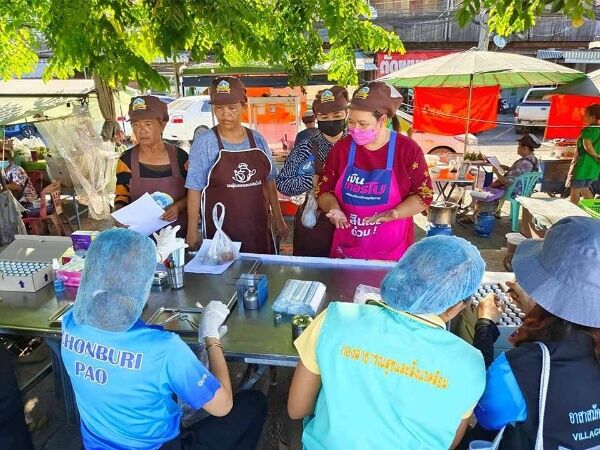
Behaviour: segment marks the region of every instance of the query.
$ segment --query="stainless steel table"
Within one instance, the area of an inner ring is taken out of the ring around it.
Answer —
[[[263,257],[257,273],[267,275],[269,286],[269,300],[260,310],[247,311],[240,304],[232,312],[227,322],[229,330],[223,341],[227,356],[233,359],[242,359],[248,363],[293,366],[297,364],[298,357],[292,341],[290,318],[285,318],[281,324],[274,324],[274,316],[271,305],[288,279],[293,279],[322,282],[327,286],[326,297],[320,309],[324,309],[330,301],[341,301],[352,302],[356,288],[360,284],[379,286],[383,278],[393,265],[388,263],[331,260],[327,258],[278,257],[277,256]]]
[[[212,300],[220,300],[227,304],[232,311],[227,321],[229,331],[222,341],[227,359],[272,366],[295,366],[299,360],[293,344],[289,317],[279,324],[274,323],[271,305],[288,279],[320,281],[327,285],[326,297],[320,309],[324,309],[330,301],[353,301],[354,293],[359,283],[378,287],[393,263],[347,260],[333,260],[325,258],[284,257],[260,255],[245,255],[220,276],[185,274],[185,288],[178,290],[161,287],[152,289],[148,302],[143,312],[143,319],[147,320],[161,307],[179,308],[203,306]],[[63,396],[66,406],[68,423],[75,424],[78,420],[76,406],[69,379],[64,369],[60,356],[60,328],[50,326],[48,318],[74,298],[76,291],[68,289],[62,299],[57,299],[51,285],[35,293],[0,292],[0,333],[34,334],[43,336],[53,350],[52,354],[53,372],[57,394]],[[242,273],[258,273],[267,275],[269,286],[269,300],[260,310],[246,311],[236,300],[236,282]],[[506,281],[512,275],[508,273],[486,273],[484,282]],[[195,332],[183,337],[192,345],[196,342]]]
[[[231,359],[274,365],[296,365],[297,354],[292,344],[289,318],[276,325],[273,320],[272,303],[288,279],[322,281],[327,287],[326,296],[322,309],[331,301],[352,301],[356,287],[360,284],[378,286],[393,264],[382,262],[347,260],[333,260],[326,258],[289,257],[258,255],[247,255],[238,260],[222,275],[185,274],[185,287],[177,291],[167,287],[153,288],[142,316],[146,321],[161,307],[181,308],[203,306],[212,300],[220,300],[227,304],[232,311],[227,321],[229,331],[223,340],[226,356]],[[35,293],[0,292],[0,333],[34,334],[57,339],[60,335],[60,328],[50,326],[48,318],[62,306],[74,298],[75,292],[67,288],[65,296],[57,300],[51,285]],[[269,300],[260,310],[247,311],[236,300],[236,282],[242,273],[258,273],[267,275],[269,286]],[[510,273],[486,273],[485,282],[505,281],[511,278]],[[195,341],[195,336],[185,336],[190,342]]]

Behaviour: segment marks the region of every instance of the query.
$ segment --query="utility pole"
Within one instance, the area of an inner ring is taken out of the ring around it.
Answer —
[[[489,43],[490,39],[489,30],[487,26],[487,12],[481,11],[478,16],[479,32],[478,44],[477,48],[481,51],[488,51],[489,47]]]

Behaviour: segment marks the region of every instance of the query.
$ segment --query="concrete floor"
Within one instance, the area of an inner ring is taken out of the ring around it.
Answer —
[[[66,425],[65,407],[55,394],[52,377],[48,376],[26,395],[28,417],[34,424],[33,439],[37,450],[78,450],[82,448],[78,427]],[[289,368],[277,368],[277,383],[271,386],[265,378],[258,383],[265,390],[269,387],[269,414],[258,449],[263,450],[278,450],[278,420],[284,415],[289,387],[293,370]],[[470,241],[479,248],[489,271],[505,271],[502,262],[504,256],[505,236],[510,230],[508,215],[508,205],[504,205],[503,218],[496,220],[494,234],[487,239],[477,237],[473,233],[473,224],[461,225],[457,224],[453,226],[454,234]],[[516,146],[511,144],[484,148],[484,152],[496,155],[502,163],[510,165],[516,158]],[[101,230],[112,226],[111,220],[95,221],[84,218],[82,228],[90,230]],[[424,237],[428,219],[422,215],[415,217],[415,232],[417,240]],[[29,377],[39,367],[34,364],[18,366],[18,377],[23,380]],[[239,382],[244,372],[244,366],[240,364],[231,364],[230,369],[233,380]],[[43,345],[35,354],[42,359],[47,355],[48,349]],[[283,247],[289,249],[291,240]]]

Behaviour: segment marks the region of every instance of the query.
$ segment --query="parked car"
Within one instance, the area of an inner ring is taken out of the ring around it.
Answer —
[[[413,120],[413,116],[402,111],[398,111],[397,115],[403,123],[403,129],[410,128],[410,132],[402,133],[409,135],[422,149],[427,154],[431,154],[441,156],[450,153],[463,153],[465,144],[465,134],[453,135],[442,135],[426,132],[417,131],[412,129]],[[467,146],[478,146],[478,140],[476,136],[469,134],[467,136]]]
[[[212,127],[217,122],[214,122],[211,106],[209,103],[210,97],[203,94],[203,96],[198,96],[180,97],[168,105],[170,120],[163,133],[163,139],[173,141],[191,141],[201,132]]]
[[[4,125],[4,136],[7,138],[22,136],[24,138],[31,138],[36,134],[37,130],[33,123],[19,123],[21,124]]]
[[[550,110],[550,100],[547,98],[555,88],[553,87],[537,87],[529,89],[521,103],[515,108],[515,130],[517,134],[521,134],[525,133],[527,128],[532,127],[545,127],[547,123]]]

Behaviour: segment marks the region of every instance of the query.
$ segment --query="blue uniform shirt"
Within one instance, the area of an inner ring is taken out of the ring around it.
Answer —
[[[81,419],[81,432],[86,450],[127,449],[156,449],[179,434],[181,409],[173,398],[173,394],[195,409],[199,409],[213,398],[220,385],[217,379],[206,369],[187,345],[176,334],[149,327],[139,320],[131,329],[124,332],[109,332],[85,325],[78,325],[69,311],[63,318],[61,351],[62,359],[73,386]]]
[[[189,164],[185,187],[196,191],[203,191],[208,182],[208,176],[219,155],[218,141],[213,130],[207,130],[196,137],[190,149]],[[258,132],[251,130],[257,146],[261,150],[266,154],[271,163],[271,172],[268,179],[273,180],[277,177],[277,172],[271,151],[265,138]],[[241,144],[232,144],[222,138],[223,145],[225,150],[236,151],[245,150],[251,148],[247,135]]]

